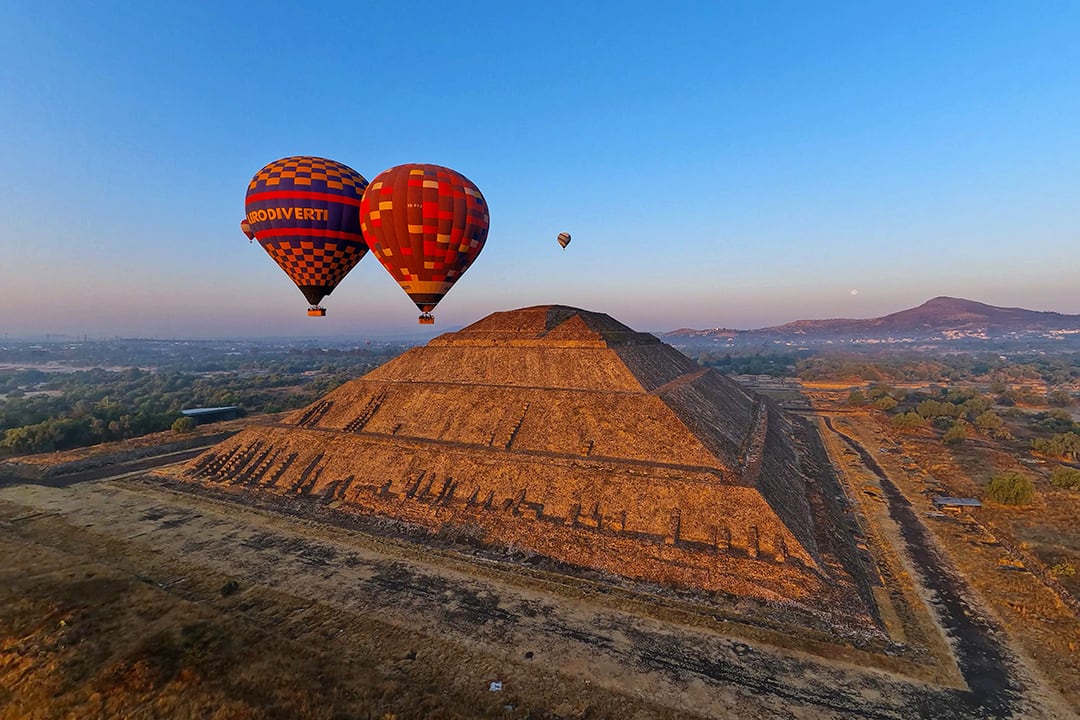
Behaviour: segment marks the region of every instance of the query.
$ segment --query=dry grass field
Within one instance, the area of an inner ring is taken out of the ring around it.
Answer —
[[[287,581],[253,585],[249,577],[210,565],[198,551],[185,564],[181,546],[144,545],[120,537],[139,522],[115,534],[76,527],[58,518],[64,511],[42,509],[28,514],[24,508],[4,501],[0,531],[0,601],[5,609],[0,618],[1,718],[120,717],[224,718],[481,717],[677,717],[683,715],[646,700],[596,687],[587,679],[554,673],[542,643],[533,644],[533,661],[524,649],[494,656],[478,643],[408,627],[401,617],[391,620],[331,601],[321,603],[297,594]],[[176,523],[177,506],[132,501],[142,493],[115,489],[81,493],[81,499],[104,504],[124,496],[128,509],[138,508],[142,519],[163,511]],[[505,683],[501,694],[488,691],[492,679]],[[534,713],[533,703],[550,707],[552,712]],[[180,545],[198,543],[200,538],[188,536]]]

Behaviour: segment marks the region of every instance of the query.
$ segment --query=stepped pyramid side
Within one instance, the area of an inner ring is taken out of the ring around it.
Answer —
[[[817,582],[820,564],[805,486],[784,416],[777,407],[644,333],[637,333],[604,315],[560,306],[543,306],[489,316],[460,331],[442,336],[341,387],[276,426],[246,430],[189,464],[187,477],[243,490],[315,497],[338,506],[402,519],[436,529],[449,524],[478,526],[491,537],[564,560],[644,579],[688,582],[711,590],[746,591],[748,584],[773,597],[797,597]],[[779,562],[789,569],[784,574],[772,569]]]

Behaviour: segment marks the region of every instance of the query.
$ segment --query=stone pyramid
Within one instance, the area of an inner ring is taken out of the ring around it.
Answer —
[[[523,548],[554,559],[639,580],[683,584],[714,591],[745,592],[773,598],[798,597],[822,572],[807,488],[787,417],[770,401],[746,390],[731,379],[701,366],[653,336],[633,331],[607,315],[553,304],[495,313],[457,332],[445,334],[340,387],[277,425],[248,428],[190,463],[184,477],[239,492],[309,497],[341,509],[391,518],[432,529],[467,528],[488,540]]]

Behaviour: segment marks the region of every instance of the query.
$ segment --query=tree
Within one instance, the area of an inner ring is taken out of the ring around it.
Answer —
[[[1016,403],[1019,404],[1035,407],[1039,407],[1046,406],[1047,402],[1046,397],[1029,390],[1022,390],[1015,397]]]
[[[918,403],[915,410],[917,414],[924,418],[930,418],[939,416],[942,403],[932,399],[927,399]]]
[[[960,422],[956,422],[942,435],[942,441],[949,445],[957,445],[961,444],[967,439],[967,435],[964,423]]]
[[[887,396],[895,398],[896,393],[894,388],[888,385],[876,383],[868,387],[866,394],[867,398],[872,401],[875,401]]]
[[[1062,389],[1056,389],[1047,394],[1047,401],[1051,406],[1064,408],[1071,406],[1074,402],[1073,396],[1068,392]]]
[[[982,432],[996,438],[1005,438],[1009,436],[1008,432],[1004,430],[1004,422],[1001,417],[991,410],[986,410],[975,417],[975,426]]]
[[[993,477],[986,488],[986,496],[996,502],[1012,505],[1027,505],[1033,500],[1035,493],[1035,486],[1031,479],[1022,473],[1015,471],[1007,471]]]
[[[866,397],[861,390],[856,389],[851,391],[847,400],[847,404],[853,406],[863,406],[867,403]]]
[[[945,401],[952,404],[962,404],[969,400],[973,399],[978,395],[974,391],[966,388],[951,388],[946,391],[945,397]]]
[[[874,406],[880,410],[887,411],[894,409],[899,403],[893,398],[887,395],[883,395],[874,402]]]
[[[172,424],[171,428],[174,433],[182,434],[192,432],[196,426],[196,423],[194,419],[188,416],[184,416],[176,419]]]
[[[1050,568],[1050,575],[1056,578],[1065,577],[1070,577],[1076,575],[1076,568],[1070,563],[1066,561],[1066,562],[1057,563]]]
[[[915,412],[908,412],[895,415],[891,420],[892,425],[897,428],[903,430],[913,430],[926,426],[926,421],[922,416]]]
[[[993,403],[985,397],[977,396],[967,400],[962,403],[963,410],[967,413],[968,417],[972,418],[986,411],[992,407]]]
[[[959,405],[954,404],[950,402],[944,402],[931,399],[927,399],[918,403],[916,407],[916,412],[923,417],[928,419],[936,417],[945,417],[958,418],[964,415],[965,409]]]
[[[1051,482],[1056,486],[1073,490],[1080,489],[1080,470],[1065,466],[1059,466],[1053,470],[1050,476]]]

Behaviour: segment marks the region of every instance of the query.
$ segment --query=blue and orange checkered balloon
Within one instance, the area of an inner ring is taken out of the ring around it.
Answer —
[[[362,258],[368,249],[360,229],[359,210],[363,193],[368,183],[359,173],[345,165],[332,160],[309,156],[293,156],[272,162],[260,170],[249,183],[245,204],[245,221],[259,243],[293,281],[312,305],[318,305]]]

